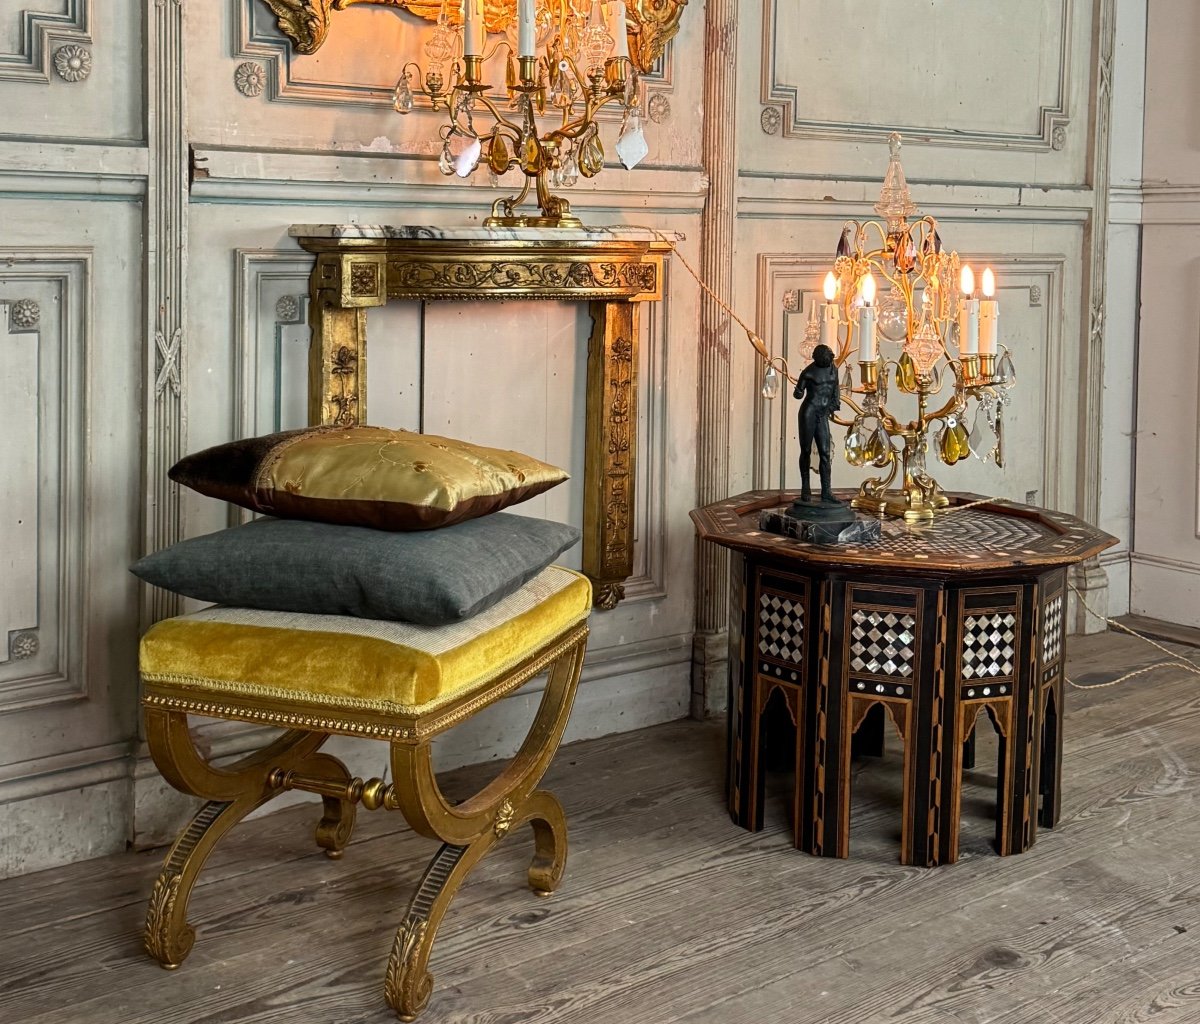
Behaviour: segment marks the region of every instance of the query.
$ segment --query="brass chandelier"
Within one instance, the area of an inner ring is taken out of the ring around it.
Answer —
[[[503,22],[490,21],[485,0],[442,1],[433,34],[425,45],[426,68],[410,63],[404,67],[394,93],[395,111],[406,115],[415,108],[414,78],[434,110],[447,110],[448,118],[441,128],[441,173],[468,178],[483,166],[494,184],[511,169],[524,175],[520,192],[497,200],[485,225],[492,227],[583,227],[565,198],[552,192],[598,174],[606,161],[597,116],[604,107],[615,106],[623,112],[615,153],[627,170],[635,166],[649,153],[641,119],[638,77],[646,68],[634,57],[645,56],[646,27],[622,0],[511,0]],[[485,68],[498,74],[496,64],[502,63],[508,111],[485,78]],[[517,212],[532,194],[539,208],[537,214]],[[505,26],[500,39],[489,41],[490,28]],[[683,4],[665,5],[677,13]],[[543,128],[540,117],[553,123]]]
[[[852,465],[877,467],[885,472],[864,482],[851,504],[855,509],[914,522],[928,521],[950,503],[927,468],[930,432],[936,428],[934,451],[948,466],[972,455],[1004,465],[1003,413],[1016,376],[1009,350],[999,344],[999,304],[995,297],[995,279],[990,267],[982,273],[982,299],[972,269],[943,248],[937,220],[930,216],[917,217],[900,161],[901,137],[894,133],[889,138],[891,158],[876,211],[882,221],[849,221],[844,225],[832,270],[825,278],[825,304],[812,307],[801,354],[808,361],[818,343],[830,346],[843,373],[841,400],[855,412],[851,419],[835,418],[846,429],[845,456]],[[916,397],[916,418],[900,419],[889,404],[896,391]],[[774,397],[779,391],[779,374],[772,363],[763,382],[763,397]],[[948,382],[952,393],[940,407],[929,408]],[[887,286],[881,297],[877,291],[876,274]],[[850,366],[858,362],[858,385]]]

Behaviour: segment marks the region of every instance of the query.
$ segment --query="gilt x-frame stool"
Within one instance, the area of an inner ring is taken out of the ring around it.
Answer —
[[[384,997],[402,1020],[413,1020],[428,1003],[433,985],[427,966],[440,921],[471,869],[513,828],[530,823],[536,847],[527,880],[536,894],[550,895],[563,877],[567,853],[566,816],[555,796],[537,788],[561,741],[576,692],[585,650],[593,592],[585,576],[553,566],[497,606],[462,623],[434,628],[396,622],[218,607],[160,622],[145,635],[140,654],[146,736],[156,766],[174,788],[207,800],[169,851],[151,894],[144,935],[145,949],[168,970],[182,965],[196,937],[186,918],[190,894],[204,863],[220,839],[248,814],[289,789],[321,795],[324,813],[316,828],[316,843],[331,857],[340,858],[351,837],[357,808],[399,810],[418,834],[443,843],[424,873],[395,936],[385,975]],[[430,754],[433,738],[543,673],[547,677],[537,714],[519,752],[499,775],[471,798],[453,805],[439,789]],[[188,727],[189,714],[285,727],[276,741],[232,766],[216,768],[197,749]],[[353,778],[341,761],[319,750],[332,734],[388,741],[393,781]]]

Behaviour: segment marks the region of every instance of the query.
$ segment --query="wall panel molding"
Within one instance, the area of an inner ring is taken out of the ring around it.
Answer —
[[[0,53],[0,81],[31,82],[46,84],[50,83],[50,70],[53,64],[53,50],[56,43],[91,43],[92,0],[65,0],[63,11],[55,13],[24,9],[19,12],[20,23],[17,48],[14,52]]]
[[[761,103],[779,110],[779,118],[764,118],[763,131],[784,138],[826,139],[844,142],[884,143],[892,130],[946,146],[985,149],[1056,151],[1065,148],[1067,131],[1071,120],[1070,93],[1073,60],[1072,41],[1075,22],[1075,0],[1053,0],[1059,7],[1061,30],[1053,48],[1057,59],[1057,97],[1029,112],[1030,129],[1024,132],[977,128],[951,128],[936,124],[873,123],[868,120],[829,120],[809,115],[815,106],[798,85],[780,80],[777,37],[780,8],[791,0],[763,0]],[[906,16],[893,0],[885,17],[893,22]],[[812,44],[831,38],[833,27],[826,25],[827,31],[812,36]],[[875,26],[879,33],[886,32],[886,22],[881,16]],[[971,41],[964,40],[963,54],[974,53]],[[853,41],[859,37],[848,31],[843,38]],[[836,79],[829,79],[830,89],[836,89]],[[928,17],[938,17],[931,8]]]
[[[85,607],[88,557],[84,516],[88,501],[86,425],[93,253],[90,249],[38,248],[0,248],[0,342],[5,370],[0,386],[0,401],[10,425],[0,462],[6,483],[0,501],[0,517],[8,551],[0,584],[0,714],[83,699],[89,690],[84,672],[87,644]]]

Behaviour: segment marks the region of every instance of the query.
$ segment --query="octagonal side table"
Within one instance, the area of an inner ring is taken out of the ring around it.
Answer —
[[[1060,810],[1066,566],[1098,554],[1116,539],[1067,514],[1002,502],[954,510],[979,498],[952,494],[953,507],[926,527],[885,520],[879,541],[842,546],[808,544],[760,530],[760,514],[789,504],[795,494],[767,491],[746,493],[692,512],[700,538],[732,549],[728,790],[730,815],[742,828],[761,829],[767,747],[774,716],[787,714],[795,728],[794,845],[815,855],[845,857],[849,852],[851,746],[879,747],[883,715],[890,719],[904,744],[901,862],[934,867],[957,859],[963,759],[981,714],[986,714],[1000,734],[995,848],[1002,855],[1023,852],[1034,843],[1038,826],[1053,828]]]

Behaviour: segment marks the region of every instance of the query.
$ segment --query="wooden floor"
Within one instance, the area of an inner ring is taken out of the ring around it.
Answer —
[[[929,871],[898,865],[898,752],[856,768],[851,859],[822,861],[792,850],[779,779],[767,828],[755,836],[732,826],[722,805],[723,727],[685,722],[569,747],[562,752],[548,780],[568,809],[573,848],[564,887],[553,900],[538,900],[524,886],[528,836],[515,834],[481,865],[450,911],[434,953],[435,995],[424,1022],[859,1024],[867,1022],[1019,1024],[1200,1021],[1200,816],[1195,781],[1200,768],[1200,678],[1164,669],[1116,687],[1068,693],[1063,824],[1023,856],[1001,859],[990,853],[990,753],[983,745],[967,798],[962,861]],[[344,861],[328,861],[311,842],[315,811],[303,806],[245,824],[216,853],[191,903],[198,944],[183,969],[168,974],[149,961],[139,947],[144,902],[162,853],[117,856],[0,883],[0,1021],[24,1024],[218,1024],[389,1021],[382,994],[383,968],[406,898],[434,846],[404,831],[399,814],[365,813]],[[1110,635],[1073,642],[1070,672],[1077,683],[1096,684],[1162,656],[1134,639]],[[486,774],[471,768],[454,774],[466,792]]]

